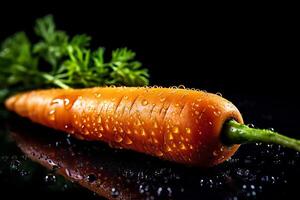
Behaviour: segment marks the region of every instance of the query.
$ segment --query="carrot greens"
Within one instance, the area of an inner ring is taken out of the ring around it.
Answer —
[[[148,84],[148,73],[147,69],[143,68],[141,63],[135,59],[136,53],[126,48],[120,48],[112,51],[110,56],[106,55],[105,49],[102,46],[95,50],[90,50],[90,45],[91,37],[84,34],[78,35],[71,37],[65,32],[57,29],[52,16],[49,15],[37,20],[34,29],[38,41],[33,43],[24,32],[19,32],[3,41],[0,47],[0,103],[9,94],[13,91],[17,91],[38,88],[47,88],[52,87],[69,88],[88,87],[110,85],[142,86]]]

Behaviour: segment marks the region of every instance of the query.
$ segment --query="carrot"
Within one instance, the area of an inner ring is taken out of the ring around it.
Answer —
[[[20,94],[10,97],[5,103],[7,108],[40,124],[63,131],[81,139],[92,140],[100,140],[108,143],[112,146],[130,149],[162,158],[168,160],[190,165],[205,166],[211,166],[222,162],[231,156],[238,149],[239,145],[227,146],[221,142],[220,135],[224,122],[230,119],[243,123],[241,115],[237,109],[232,103],[217,95],[200,91],[166,88],[106,87],[104,88],[74,89],[55,89],[34,91]]]

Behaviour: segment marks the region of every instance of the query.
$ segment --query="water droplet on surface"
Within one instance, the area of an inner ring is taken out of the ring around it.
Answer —
[[[55,183],[56,181],[56,176],[52,174],[49,174],[45,176],[44,181],[48,184],[50,185]]]
[[[123,139],[119,134],[115,134],[114,138],[115,142],[119,143],[123,141]]]
[[[201,113],[199,111],[195,111],[195,114],[198,115]]]
[[[179,146],[180,149],[182,150],[186,150],[186,147],[182,142]]]
[[[159,150],[156,150],[155,154],[157,154],[155,155],[159,157],[163,156],[163,152]]]
[[[168,132],[167,135],[167,139],[169,140],[173,140],[174,138],[171,132]]]
[[[144,99],[143,101],[142,99],[142,105],[144,106],[148,105],[148,101]]]
[[[166,99],[167,98],[164,97],[160,98],[160,102],[164,102]]]
[[[248,124],[247,126],[250,128],[255,128],[255,125],[253,124]]]
[[[92,183],[96,181],[97,179],[96,175],[92,174],[89,174],[87,177],[88,182]]]
[[[129,145],[133,143],[133,142],[129,137],[125,137],[124,142],[125,144]]]
[[[179,84],[178,89],[185,89],[185,86],[184,85],[180,85]]]
[[[189,128],[187,128],[185,129],[187,134],[190,134],[191,133],[191,129]]]
[[[171,152],[172,150],[170,146],[166,145],[166,147],[165,148],[167,152]]]
[[[178,126],[174,126],[172,129],[172,132],[177,134],[178,132],[179,134],[179,127]]]
[[[209,124],[211,126],[214,124],[210,121]]]
[[[49,113],[49,120],[54,121],[55,119],[55,110],[51,110]]]
[[[213,151],[213,156],[216,156],[214,157],[218,156],[218,155],[217,151]]]
[[[119,191],[117,191],[117,189],[113,187],[111,190],[111,195],[114,199],[115,198],[119,196]]]
[[[102,97],[101,96],[101,94],[99,93],[95,93],[95,96],[98,98]]]
[[[219,92],[217,92],[216,95],[217,95],[221,97],[222,97],[222,94]]]

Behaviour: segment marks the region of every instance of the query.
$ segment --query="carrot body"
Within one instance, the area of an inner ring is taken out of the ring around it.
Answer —
[[[239,145],[228,147],[221,143],[220,134],[225,120],[234,119],[243,124],[242,116],[234,105],[220,96],[200,91],[166,88],[105,87],[103,88],[75,89],[55,89],[34,91],[20,94],[10,97],[5,103],[7,108],[40,124],[69,133],[80,139],[93,140],[100,140],[108,143],[114,147],[120,147],[160,157],[167,160],[204,167],[215,165],[222,162],[234,154]]]

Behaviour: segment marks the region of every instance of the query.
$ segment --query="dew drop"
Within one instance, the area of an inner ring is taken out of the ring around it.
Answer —
[[[115,142],[119,143],[123,141],[123,139],[119,134],[115,134],[114,138]]]
[[[213,156],[216,156],[214,157],[218,156],[218,155],[217,151],[213,151]]]
[[[219,92],[217,92],[216,95],[217,95],[221,97],[222,97],[222,94]]]
[[[125,137],[124,142],[125,144],[129,145],[133,143],[133,142],[129,137]]]
[[[153,126],[155,127],[153,128],[158,128],[158,125],[156,121],[155,121]]]
[[[185,89],[185,86],[184,85],[180,85],[179,84],[178,89]]]
[[[156,150],[155,155],[159,157],[163,156],[163,152],[159,150]]]
[[[180,127],[176,126],[172,128],[172,132],[177,134],[178,132],[179,134],[179,128]]]
[[[54,121],[55,119],[55,110],[51,110],[49,113],[49,120]]]
[[[51,185],[55,183],[56,181],[56,176],[52,174],[47,174],[49,175],[46,175],[44,179],[47,184]]]
[[[186,150],[186,147],[182,142],[179,146],[180,149],[182,150]]]
[[[214,124],[210,121],[209,124],[211,126]]]
[[[167,134],[167,139],[169,140],[173,140],[174,138],[171,132],[170,132],[168,133]]]
[[[172,150],[170,146],[166,145],[166,148],[165,148],[167,152],[171,152]]]
[[[87,177],[88,182],[92,183],[96,181],[97,179],[96,175],[92,174],[89,174]]]
[[[191,129],[189,128],[185,128],[187,134],[190,134],[191,133]]]
[[[199,111],[195,111],[195,114],[198,115],[201,113]]]
[[[160,98],[160,102],[164,102],[166,99],[167,98],[164,97]]]
[[[148,105],[148,101],[144,99],[143,101],[142,99],[142,105],[144,106]]]
[[[95,96],[98,98],[102,97],[101,96],[101,94],[99,93],[95,93]]]

